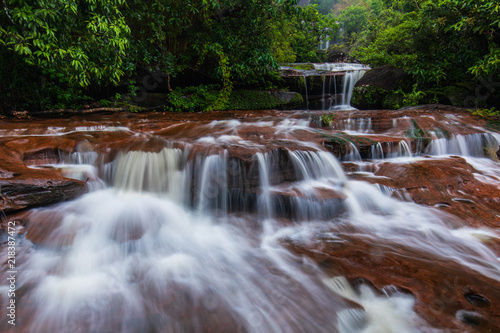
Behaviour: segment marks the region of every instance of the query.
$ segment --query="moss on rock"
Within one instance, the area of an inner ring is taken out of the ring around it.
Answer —
[[[304,102],[302,96],[298,93],[293,92],[277,91],[235,90],[231,94],[226,109],[231,110],[251,110],[274,109],[286,109],[288,110],[301,108]]]

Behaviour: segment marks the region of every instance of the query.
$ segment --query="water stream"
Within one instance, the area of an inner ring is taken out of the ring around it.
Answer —
[[[15,332],[291,332],[446,332],[445,328],[430,323],[415,307],[422,302],[399,280],[370,284],[369,277],[358,273],[349,274],[349,260],[366,256],[367,260],[393,257],[417,263],[424,259],[487,281],[500,282],[500,265],[495,250],[488,242],[500,239],[496,231],[488,227],[471,228],[459,218],[436,208],[396,199],[386,187],[353,178],[335,156],[311,138],[317,132],[309,127],[310,121],[292,113],[284,117],[268,116],[256,119],[167,125],[156,133],[135,133],[131,125],[120,134],[144,141],[144,145],[70,154],[54,166],[63,169],[68,177],[84,179],[93,184],[88,193],[75,200],[28,211],[26,231],[18,234],[18,324]],[[499,146],[498,134],[485,133],[464,135],[458,134],[445,138],[436,137],[419,153],[407,139],[396,137],[393,143],[375,142],[369,146],[370,161],[365,161],[352,141],[344,161],[370,165],[372,177],[379,163],[416,163],[430,154],[429,160],[446,159],[455,154],[462,155],[483,183],[500,182],[498,163],[488,158],[483,147]],[[375,131],[368,120],[359,125],[338,121],[352,134],[366,135]],[[460,312],[468,319],[470,308],[461,308],[450,315],[460,325]],[[1,308],[6,310],[8,284],[1,284]],[[333,251],[347,251],[361,251],[352,257],[332,256]],[[360,250],[364,243],[379,248],[376,253]],[[366,278],[356,284],[351,279],[357,274]],[[79,132],[97,145],[105,143]],[[10,328],[5,322],[0,322],[3,332]],[[4,282],[6,272],[0,273]]]

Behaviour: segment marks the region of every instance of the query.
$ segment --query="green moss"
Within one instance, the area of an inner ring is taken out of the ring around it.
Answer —
[[[274,109],[295,109],[299,107],[303,104],[303,99],[300,94],[291,92],[274,91],[237,90],[231,93],[226,109],[231,110],[251,110]]]
[[[357,108],[362,109],[378,109],[387,108],[385,101],[390,93],[384,89],[380,87],[374,86],[359,86],[354,88],[351,100],[351,105]]]
[[[311,63],[292,63],[290,64],[286,64],[286,66],[291,67],[298,70],[312,70],[314,69],[314,65]]]
[[[498,132],[500,132],[500,121],[492,120],[488,120],[488,121],[485,127],[486,127],[486,129]]]
[[[500,111],[494,108],[477,108],[479,109],[471,110],[472,114],[477,115],[483,117],[493,117],[500,116]]]
[[[331,113],[329,114],[324,114],[320,116],[321,124],[322,126],[326,126],[330,127],[334,121],[335,117],[335,114]]]
[[[422,130],[414,119],[411,119],[412,126],[406,132],[407,137],[414,139],[419,139],[426,138],[426,133]]]

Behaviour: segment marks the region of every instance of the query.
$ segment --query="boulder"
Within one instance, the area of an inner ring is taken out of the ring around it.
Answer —
[[[278,91],[267,91],[245,90],[236,90],[231,93],[227,109],[234,110],[254,110],[271,109],[290,110],[302,108],[304,102],[302,96],[298,92]]]
[[[0,179],[0,211],[9,212],[27,208],[36,207],[53,204],[59,202],[73,199],[85,193],[87,189],[85,182],[54,175],[54,177],[48,178],[38,178],[4,179]]]
[[[403,84],[408,79],[408,75],[403,69],[390,65],[385,65],[367,71],[364,75],[356,84],[352,96],[351,105],[359,109],[365,110],[370,109],[377,109],[390,108],[391,100],[388,98],[394,95],[393,91]]]
[[[394,90],[398,86],[400,82],[408,77],[406,73],[403,69],[390,65],[384,65],[386,66],[377,67],[370,70],[366,72],[362,78],[356,83],[356,86],[374,86],[379,87],[385,90]]]
[[[349,50],[343,45],[333,45],[328,48],[327,55],[327,62],[345,62],[349,60]]]

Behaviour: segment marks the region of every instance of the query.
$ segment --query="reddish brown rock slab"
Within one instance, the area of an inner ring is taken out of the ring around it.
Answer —
[[[46,178],[32,178],[18,179],[0,180],[0,211],[10,212],[22,209],[48,205],[73,199],[85,193],[87,189],[85,182],[67,178],[59,177],[54,175],[54,177]]]
[[[388,186],[396,190],[394,194],[404,194],[417,203],[436,207],[459,217],[469,225],[475,227],[487,227],[496,228],[500,227],[500,190],[497,184],[490,184],[478,180],[473,174],[481,173],[476,170],[460,157],[453,156],[446,158],[427,158],[407,163],[383,162],[376,163],[371,167],[374,177],[364,174],[353,173],[349,177]],[[354,170],[357,166],[345,163],[347,170]]]
[[[431,105],[397,110],[377,110],[349,111],[335,112],[335,118],[331,128],[341,131],[349,129],[358,130],[357,124],[363,120],[365,124],[370,120],[372,129],[369,133],[378,134],[384,134],[394,136],[420,137],[423,133],[425,137],[429,137],[429,131],[439,131],[443,133],[459,134],[464,135],[478,133],[477,127],[485,127],[487,123],[486,119],[473,115],[464,109],[456,108],[452,108],[442,105]],[[418,128],[427,132],[421,133],[413,131]]]
[[[27,167],[23,159],[24,155],[28,164],[35,163],[35,164],[55,160],[58,144],[72,144],[70,140],[55,140],[49,143],[44,136],[39,141],[31,138],[16,139],[8,142],[4,137],[0,141],[0,211],[11,212],[17,210],[51,204],[76,198],[87,191],[85,182],[63,177],[57,169],[36,169]]]
[[[379,290],[386,286],[392,285],[403,291],[409,292],[416,297],[415,310],[431,327],[444,329],[448,332],[497,332],[500,322],[500,282],[472,270],[446,258],[440,258],[408,248],[400,244],[385,244],[381,242],[374,243],[372,239],[348,235],[340,235],[344,241],[340,244],[316,239],[312,246],[285,242],[285,246],[295,253],[309,257],[321,265],[329,276],[343,275],[353,282],[366,281]],[[461,321],[457,317],[457,313],[465,314]]]

